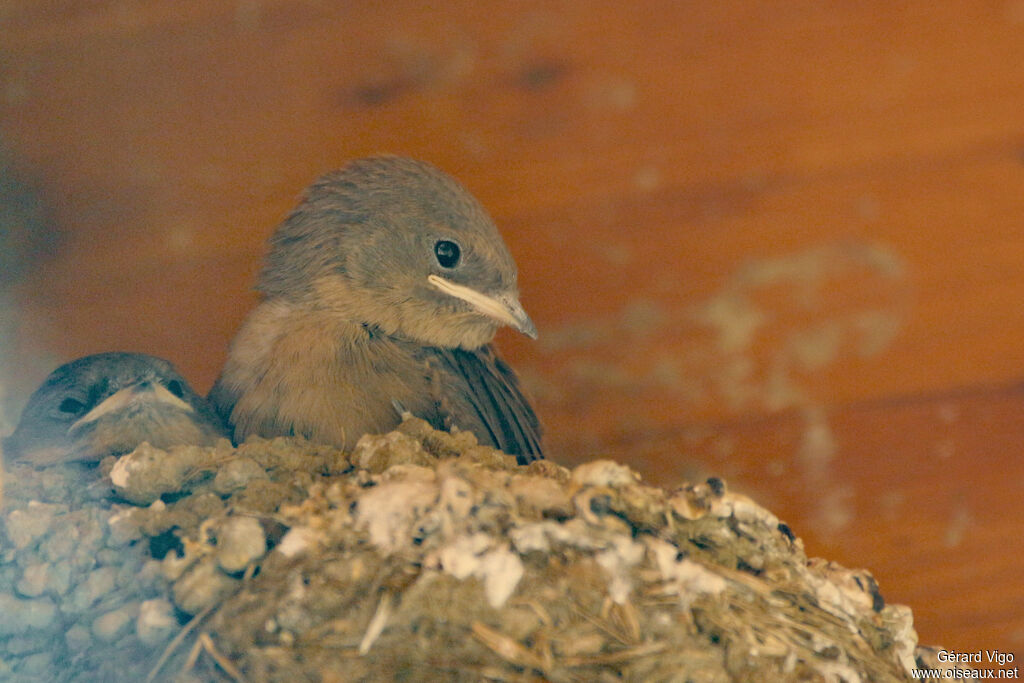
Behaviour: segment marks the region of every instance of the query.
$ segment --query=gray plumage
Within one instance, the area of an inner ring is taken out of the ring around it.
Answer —
[[[129,452],[145,441],[160,448],[183,444],[209,445],[226,436],[225,425],[203,398],[195,393],[170,362],[146,354],[113,352],[92,355],[75,360],[56,369],[31,396],[13,433],[3,441],[4,458],[9,461],[48,465],[71,461],[97,461],[107,455]]]
[[[399,423],[394,401],[440,428],[456,427],[474,432],[480,441],[517,455],[523,462],[542,457],[540,425],[511,368],[498,357],[490,343],[499,326],[509,325],[535,338],[535,327],[518,302],[517,269],[494,223],[473,196],[454,179],[428,164],[403,157],[364,158],[320,178],[308,189],[299,205],[274,232],[258,288],[264,296],[233,340],[224,369],[210,393],[211,402],[228,423],[237,442],[254,433],[265,437],[293,434],[350,448],[362,434],[385,432]]]

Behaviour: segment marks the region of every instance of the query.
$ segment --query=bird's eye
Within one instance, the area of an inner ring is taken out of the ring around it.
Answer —
[[[168,391],[178,398],[183,398],[184,390],[182,384],[177,380],[172,380],[167,383],[166,387]]]
[[[71,397],[63,399],[59,406],[59,410],[62,412],[76,415],[80,413],[84,410],[85,406],[83,403]]]
[[[454,268],[459,263],[461,256],[461,250],[458,244],[449,240],[440,240],[434,244],[434,252],[438,262],[441,267],[448,269]]]

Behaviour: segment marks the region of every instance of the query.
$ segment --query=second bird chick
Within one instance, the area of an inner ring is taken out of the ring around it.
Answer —
[[[225,436],[225,426],[204,399],[197,395],[169,361],[141,353],[110,352],[90,355],[65,364],[54,370],[31,396],[13,433],[3,441],[4,460],[44,466],[76,461],[98,461],[107,455],[117,455],[131,451],[145,441],[160,449],[180,444],[212,445]]]
[[[540,425],[513,372],[497,355],[490,343],[499,326],[508,325],[535,339],[536,329],[518,301],[517,268],[490,216],[464,187],[432,165],[402,157],[385,156],[358,160],[314,182],[299,205],[274,232],[258,288],[265,297],[247,319],[230,346],[228,360],[209,397],[239,442],[249,435],[294,435],[351,448],[362,434],[389,431],[400,422],[395,403],[439,428],[456,427],[474,432],[478,439],[527,461],[542,457]]]

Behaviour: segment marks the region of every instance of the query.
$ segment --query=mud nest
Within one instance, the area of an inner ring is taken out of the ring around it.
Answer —
[[[251,440],[235,449],[226,441],[213,448],[182,447],[163,452],[144,444],[128,455],[104,460],[99,467],[15,468],[6,474],[0,560],[0,677],[6,680],[93,681],[493,680],[498,681],[904,681],[915,664],[916,637],[909,608],[885,604],[870,573],[806,557],[801,542],[774,515],[715,480],[668,490],[644,485],[627,466],[598,460],[568,470],[546,460],[518,467],[513,457],[477,444],[472,434],[439,432],[409,417],[394,433],[364,437],[351,453],[294,439]]]

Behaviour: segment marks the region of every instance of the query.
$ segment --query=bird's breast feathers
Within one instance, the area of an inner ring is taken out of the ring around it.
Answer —
[[[415,395],[426,396],[428,387],[425,372],[416,371],[420,363],[396,343],[384,336],[374,336],[361,325],[341,318],[330,312],[311,310],[277,300],[268,300],[259,305],[250,315],[234,340],[228,362],[210,397],[222,413],[229,416],[237,442],[252,434],[271,436],[291,433],[318,441],[351,447],[362,433],[386,431],[399,421],[391,400]]]

